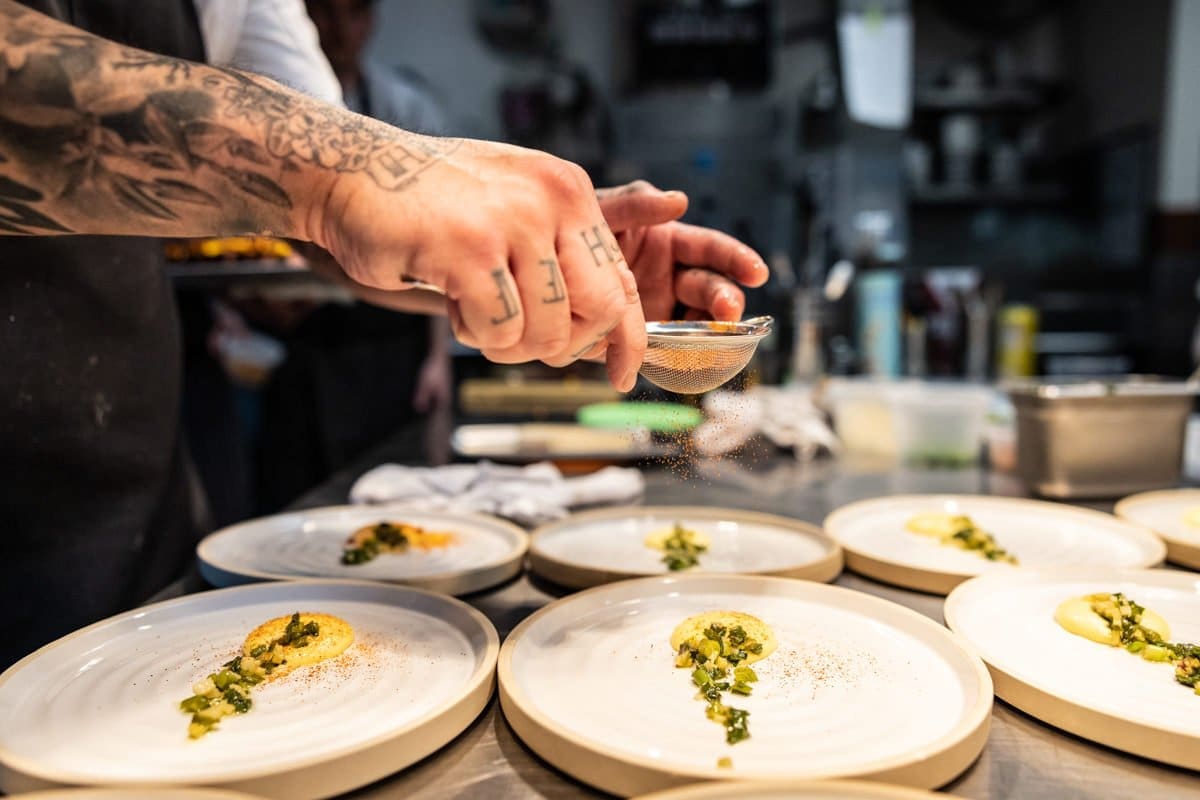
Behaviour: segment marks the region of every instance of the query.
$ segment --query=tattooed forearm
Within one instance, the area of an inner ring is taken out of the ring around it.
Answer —
[[[548,279],[546,285],[549,289],[549,294],[541,299],[544,304],[553,304],[565,301],[566,297],[562,276],[557,261],[553,258],[540,259],[540,265],[546,268],[548,273]]]
[[[497,317],[490,318],[493,325],[500,325],[518,316],[520,312],[520,306],[507,279],[508,273],[507,269],[493,269],[491,275],[497,286],[498,291],[497,298],[503,304],[503,312]]]
[[[183,236],[266,231],[303,237],[306,211],[330,179],[341,173],[363,173],[384,190],[400,191],[456,147],[458,142],[417,136],[313,100],[258,76],[210,67],[120,46],[47,18],[9,0],[0,0],[0,234],[97,233]]]

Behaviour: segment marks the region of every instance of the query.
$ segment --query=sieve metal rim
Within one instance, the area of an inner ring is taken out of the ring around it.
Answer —
[[[689,321],[670,321],[648,322],[646,326],[648,342],[654,344],[684,347],[702,344],[707,347],[728,347],[741,346],[761,340],[772,332],[774,320],[770,317],[757,317],[750,320],[737,322]]]

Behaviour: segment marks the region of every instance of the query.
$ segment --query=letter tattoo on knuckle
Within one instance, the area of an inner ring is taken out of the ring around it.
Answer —
[[[491,318],[492,324],[499,325],[509,321],[518,316],[520,309],[509,283],[505,280],[506,270],[499,268],[492,270],[491,275],[497,286],[497,298],[503,305],[503,312],[500,316]]]
[[[592,237],[589,241],[588,230],[580,231],[581,237],[591,253],[595,266],[600,267],[606,264],[611,264],[623,259],[619,245],[613,237],[606,237],[600,225],[593,225],[591,229]]]
[[[539,264],[547,269],[548,279],[545,285],[549,288],[549,295],[542,298],[543,304],[553,304],[562,302],[566,299],[566,295],[560,270],[555,259],[551,258],[540,259]]]

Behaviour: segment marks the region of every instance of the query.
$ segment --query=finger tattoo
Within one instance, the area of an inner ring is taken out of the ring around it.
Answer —
[[[492,318],[491,322],[495,325],[502,324],[516,317],[519,313],[519,306],[511,288],[505,278],[506,270],[497,268],[493,270],[491,274],[498,288],[497,299],[501,301],[504,310],[501,316]]]
[[[613,239],[606,240],[605,233],[599,225],[593,225],[591,231],[593,239],[589,240],[587,229],[580,232],[581,237],[591,253],[595,266],[599,267],[608,264],[614,263],[623,257],[618,243]]]
[[[543,297],[542,302],[545,304],[553,304],[561,302],[565,300],[566,296],[559,268],[557,262],[552,258],[548,258],[539,260],[540,264],[547,269],[548,275],[548,280],[546,284],[550,291],[549,296]]]
[[[576,359],[580,358],[599,345],[618,327],[619,322],[611,326],[601,334],[596,339],[586,346],[572,355],[571,358]]]

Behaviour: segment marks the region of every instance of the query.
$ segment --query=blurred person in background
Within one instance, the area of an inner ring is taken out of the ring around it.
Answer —
[[[760,285],[768,272],[758,256],[728,235],[678,223],[687,198],[636,183],[598,196],[580,168],[545,154],[495,143],[419,136],[354,114],[252,73],[201,63],[219,52],[202,19],[217,0],[160,0],[149,15],[142,0],[96,0],[68,5],[54,0],[0,0],[0,314],[0,506],[7,514],[0,541],[0,604],[11,610],[0,638],[0,668],[69,631],[147,601],[193,564],[195,542],[204,531],[180,433],[180,341],[159,238],[267,233],[315,243],[337,259],[329,276],[368,301],[399,309],[429,308],[428,297],[411,290],[411,278],[435,285],[446,295],[436,301],[459,339],[500,364],[537,360],[560,366],[581,358],[604,359],[613,385],[624,392],[633,387],[645,345],[644,319],[668,317],[677,303],[724,320],[739,317],[744,302],[737,284]],[[283,14],[285,0],[225,0],[225,12],[239,11],[249,39],[270,55],[313,33],[308,17]],[[251,30],[252,10],[276,26]]]
[[[351,303],[330,302],[291,313],[271,315],[287,322],[270,330],[286,344],[289,357],[273,373],[263,393],[258,465],[258,503],[262,513],[277,510],[404,426],[421,423],[429,434],[427,453],[437,449],[440,439],[449,440],[448,415],[453,389],[449,321],[442,315],[412,315],[356,301]],[[374,0],[308,0],[306,5],[348,109],[412,132],[441,136],[451,133],[433,93],[421,80],[364,58],[364,49],[374,30]],[[324,251],[310,249],[309,259],[329,259]]]

